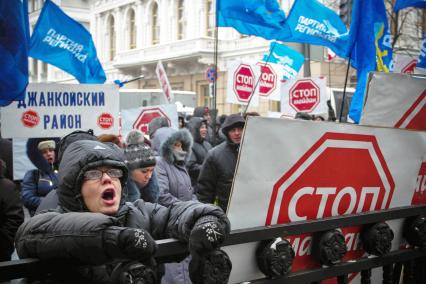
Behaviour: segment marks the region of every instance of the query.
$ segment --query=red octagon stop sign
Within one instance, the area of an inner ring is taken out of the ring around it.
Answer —
[[[310,79],[302,79],[297,81],[289,91],[289,103],[293,108],[297,112],[310,112],[319,104],[320,100],[320,88]]]
[[[148,133],[149,128],[148,126],[150,122],[154,119],[158,117],[164,117],[168,120],[168,125],[171,126],[171,122],[168,116],[159,108],[150,108],[142,110],[138,117],[133,124],[133,129],[137,129],[141,131],[146,134]]]
[[[234,81],[233,88],[238,100],[242,102],[248,102],[254,90],[255,78],[254,73],[252,69],[249,65],[245,64],[240,64],[240,65],[236,70],[234,73]]]
[[[265,97],[269,96],[276,88],[277,84],[277,75],[276,73],[270,65],[260,64],[259,63],[261,78],[259,84],[259,95]]]
[[[387,209],[391,201],[395,186],[393,179],[375,137],[370,135],[335,133],[325,133],[274,185],[266,220],[266,225],[270,225],[322,218],[326,217]],[[294,269],[311,268],[317,265],[310,255],[311,236],[306,234],[289,238],[296,252],[296,260],[293,265]],[[359,243],[360,227],[347,227],[342,229],[348,249],[345,259],[352,259],[360,257],[364,252]]]

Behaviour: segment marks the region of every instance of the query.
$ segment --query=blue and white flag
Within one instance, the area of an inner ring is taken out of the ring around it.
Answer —
[[[278,64],[282,66],[283,72],[283,78],[280,80],[287,80],[296,78],[298,73],[304,62],[304,56],[300,53],[293,49],[285,45],[280,44],[276,42],[272,42],[270,45],[270,49],[269,54],[265,54],[263,58],[263,62],[269,62]]]
[[[426,68],[426,35],[425,33],[424,38],[420,51],[418,59],[416,66],[418,68]]]
[[[68,16],[55,4],[49,0],[46,0],[33,32],[31,39],[29,55],[32,57],[53,65],[73,75],[81,83],[105,83],[106,77],[103,68],[97,57],[96,50],[90,33],[79,23]]]
[[[347,56],[350,57],[352,66],[357,69],[357,76],[358,80],[355,94],[352,99],[349,111],[349,116],[354,122],[359,123],[361,113],[364,103],[364,97],[368,72],[375,71],[389,72],[392,68],[392,51],[391,38],[388,25],[385,6],[383,0],[354,0],[352,8],[352,20],[349,34],[349,38]]]
[[[394,11],[397,12],[402,9],[409,7],[424,8],[426,8],[426,0],[397,0],[394,7]]]
[[[296,0],[291,10],[287,19],[286,24],[291,30],[291,36],[280,40],[288,42],[298,42],[316,45],[326,46],[335,52],[339,56],[344,57],[348,38],[348,32],[346,26],[338,15],[332,10],[328,8],[316,0]]]
[[[237,0],[217,0],[216,4],[217,20],[217,27],[232,27],[242,34],[259,36],[268,39],[278,39],[286,37],[290,35],[290,30],[285,24],[285,15],[279,5],[278,0],[249,0],[245,1]]]
[[[27,1],[7,0],[0,0],[0,106],[4,106],[16,100],[20,100],[24,99],[26,86],[28,85],[28,41],[29,37]]]

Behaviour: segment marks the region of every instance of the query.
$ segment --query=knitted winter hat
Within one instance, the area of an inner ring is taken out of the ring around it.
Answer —
[[[143,133],[137,130],[133,130],[127,135],[126,142],[127,146],[124,150],[125,158],[125,162],[130,171],[135,170],[133,169],[143,168],[151,166],[155,166],[156,162],[155,156],[153,151],[148,145],[143,143],[144,139]]]

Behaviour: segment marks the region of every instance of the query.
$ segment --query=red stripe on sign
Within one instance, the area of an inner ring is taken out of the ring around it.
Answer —
[[[394,127],[396,128],[400,128],[401,126],[405,121],[408,117],[421,102],[426,96],[426,90],[423,91],[423,92],[414,103],[406,112],[402,117],[395,125]],[[419,110],[422,111],[422,110],[423,109]]]

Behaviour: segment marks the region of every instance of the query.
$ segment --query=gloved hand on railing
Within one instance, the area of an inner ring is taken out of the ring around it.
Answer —
[[[217,248],[224,242],[226,238],[229,233],[229,226],[221,221],[215,216],[208,215],[202,217],[197,220],[190,234],[189,241],[189,249],[191,253],[196,253],[201,255],[209,252]]]
[[[103,238],[107,253],[113,258],[124,258],[140,260],[142,259],[146,259],[154,255],[157,248],[157,245],[155,241],[149,233],[143,229],[127,228],[111,226],[104,231]]]

